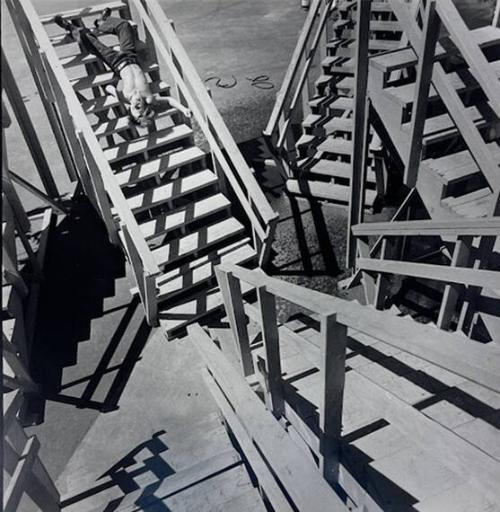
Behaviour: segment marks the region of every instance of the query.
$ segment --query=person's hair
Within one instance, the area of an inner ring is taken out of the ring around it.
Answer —
[[[154,115],[155,117],[155,112],[152,106],[148,105],[140,115],[136,116],[132,115],[130,109],[128,115],[130,123],[140,127],[145,128],[149,126],[153,123]]]

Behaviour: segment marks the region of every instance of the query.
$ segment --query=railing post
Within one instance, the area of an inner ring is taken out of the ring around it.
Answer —
[[[433,69],[433,64],[436,46],[439,35],[440,21],[436,11],[436,0],[428,0],[425,11],[425,15],[422,41],[422,47],[418,64],[415,92],[412,111],[411,130],[409,152],[405,168],[404,180],[404,184],[412,189],[417,183],[418,172],[422,153],[424,127],[427,114],[428,99]]]
[[[232,273],[223,271],[216,267],[215,271],[217,279],[223,298],[226,312],[229,320],[239,359],[243,371],[243,375],[246,377],[255,373],[250,346],[247,324],[240,282]]]
[[[322,396],[319,405],[321,438],[320,443],[320,468],[325,479],[333,483],[338,481],[339,467],[339,453],[341,433],[343,401],[345,377],[345,363],[347,336],[347,327],[338,322],[336,313],[321,317],[321,356]]]
[[[437,326],[442,329],[448,329],[459,297],[460,285],[454,284],[447,284],[445,287],[438,317]],[[472,237],[458,237],[455,246],[452,258],[451,265],[458,267],[467,266],[469,262],[472,243]]]
[[[284,396],[280,355],[279,336],[277,317],[275,296],[269,292],[263,286],[257,288],[257,292],[262,325],[261,323],[266,360],[266,367],[265,371],[266,383],[266,390],[265,397],[267,405],[277,419],[281,418],[284,414]]]
[[[348,221],[347,266],[354,267],[356,256],[356,240],[352,233],[350,227],[362,221],[364,205],[364,189],[367,161],[369,129],[368,114],[367,84],[368,76],[368,54],[370,19],[371,10],[370,8],[371,0],[357,0],[358,19],[356,28],[357,34],[355,88],[354,127],[353,139],[352,172],[350,187],[349,216]]]

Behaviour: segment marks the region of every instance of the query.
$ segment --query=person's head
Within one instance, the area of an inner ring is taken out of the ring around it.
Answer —
[[[144,99],[139,93],[135,93],[130,99],[130,104],[129,117],[131,122],[136,125],[143,127],[147,127],[151,125],[155,114],[154,110]]]

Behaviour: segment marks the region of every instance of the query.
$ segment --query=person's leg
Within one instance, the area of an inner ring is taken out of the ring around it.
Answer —
[[[121,52],[130,55],[137,55],[137,50],[136,45],[137,41],[135,32],[133,27],[127,20],[117,17],[110,16],[100,23],[98,28],[101,32],[116,35],[118,38]]]

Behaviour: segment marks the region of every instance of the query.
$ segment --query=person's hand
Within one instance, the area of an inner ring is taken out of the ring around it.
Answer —
[[[186,108],[184,108],[183,111],[183,115],[188,118],[191,118],[192,117],[192,113],[190,109]]]

